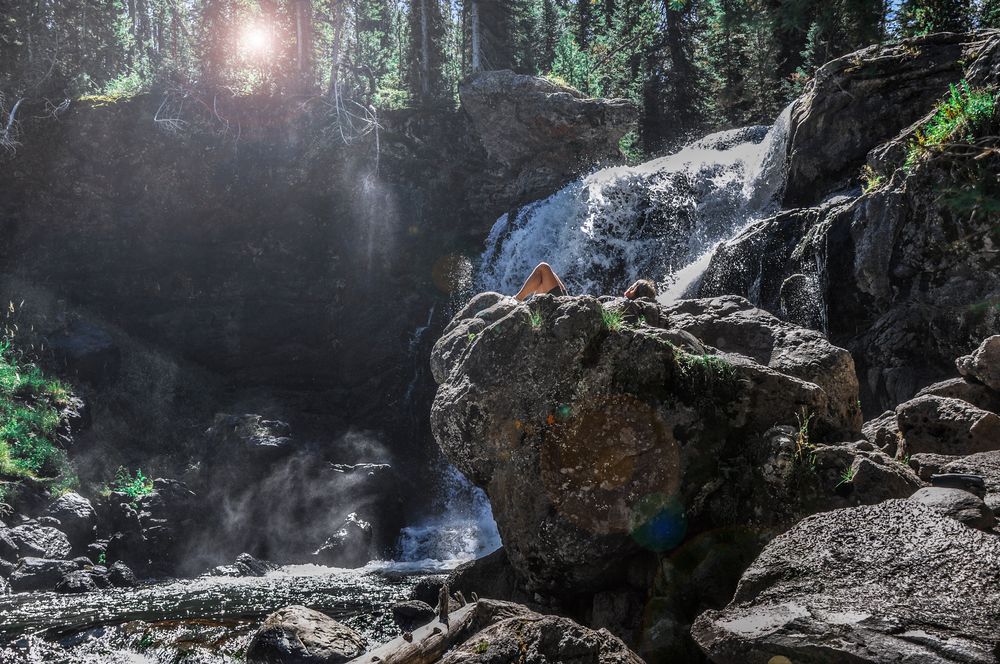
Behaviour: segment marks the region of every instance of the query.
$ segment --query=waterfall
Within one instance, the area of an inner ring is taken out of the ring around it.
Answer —
[[[551,264],[572,293],[618,294],[637,278],[650,278],[659,283],[662,301],[676,299],[695,287],[718,244],[738,234],[745,226],[777,210],[785,181],[787,138],[791,108],[789,104],[772,127],[752,127],[715,133],[687,146],[676,153],[634,166],[622,166],[600,169],[572,183],[546,199],[527,205],[515,214],[499,217],[488,238],[478,277],[480,289],[515,293],[534,266],[543,261]]]
[[[402,529],[399,542],[400,561],[419,563],[421,568],[436,566],[446,569],[491,553],[501,546],[500,536],[493,518],[489,500],[482,490],[474,486],[454,467],[446,466],[442,486],[442,494],[439,498],[439,514],[430,518],[419,524]]]

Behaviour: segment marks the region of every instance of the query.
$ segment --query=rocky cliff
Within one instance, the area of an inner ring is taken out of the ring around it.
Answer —
[[[938,34],[860,51],[822,66],[806,94],[794,103],[788,153],[788,181],[785,200],[792,207],[774,217],[757,223],[718,250],[701,284],[700,295],[740,294],[781,317],[827,331],[832,341],[849,349],[858,365],[862,401],[868,414],[875,414],[912,396],[918,389],[949,374],[952,359],[971,350],[983,338],[1000,331],[1000,286],[995,231],[998,220],[997,153],[976,148],[974,141],[963,150],[930,150],[922,159],[908,159],[951,86],[966,81],[970,89],[994,89],[1000,82],[1000,33],[988,31],[964,35]],[[982,137],[995,136],[994,125],[977,128]],[[868,168],[864,190],[860,183],[863,167]]]

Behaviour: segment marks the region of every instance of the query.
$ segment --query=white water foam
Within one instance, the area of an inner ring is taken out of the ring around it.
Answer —
[[[573,293],[618,294],[636,278],[652,278],[660,284],[661,300],[678,299],[695,286],[719,243],[735,236],[750,223],[776,211],[785,180],[786,144],[791,106],[787,107],[766,135],[761,127],[719,132],[693,143],[674,154],[631,167],[622,166],[602,169],[570,184],[548,198],[523,207],[513,219],[506,214],[497,221],[488,237],[478,279],[480,289],[511,293],[517,291],[534,266],[543,261],[550,263]]]
[[[445,470],[444,490],[438,515],[402,530],[399,543],[400,553],[398,560],[393,564],[396,568],[410,570],[446,570],[468,561],[488,555],[500,547],[501,543],[488,498],[482,490],[472,485],[456,468],[450,466]]]

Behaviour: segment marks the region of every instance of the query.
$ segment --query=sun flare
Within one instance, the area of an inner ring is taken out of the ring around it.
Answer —
[[[271,49],[271,38],[269,32],[264,26],[256,25],[249,25],[242,31],[240,39],[240,45],[242,49],[246,54],[254,56],[261,56],[267,54]]]

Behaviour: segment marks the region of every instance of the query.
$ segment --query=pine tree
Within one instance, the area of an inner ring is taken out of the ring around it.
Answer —
[[[1000,29],[1000,0],[983,0],[980,10],[978,20],[978,27]]]
[[[900,32],[903,36],[915,36],[938,32],[959,32],[967,30],[971,27],[972,12],[970,3],[965,0],[902,0],[897,16]]]
[[[407,80],[407,85],[412,102],[419,106],[424,106],[439,103],[447,98],[447,87],[444,74],[445,64],[444,42],[446,37],[445,20],[439,0],[411,0],[409,19],[409,38]]]

